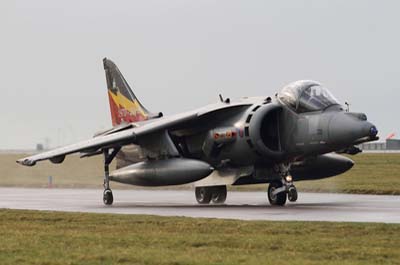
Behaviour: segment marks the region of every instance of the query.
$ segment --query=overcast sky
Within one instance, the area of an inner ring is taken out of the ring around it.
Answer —
[[[173,114],[216,102],[220,92],[226,97],[237,98],[244,96],[271,96],[289,82],[300,79],[313,79],[322,82],[341,102],[350,101],[352,111],[365,112],[371,121],[377,125],[384,139],[391,131],[400,134],[400,92],[399,88],[400,62],[400,1],[348,1],[319,0],[311,1],[221,0],[215,1],[163,0],[128,1],[80,0],[56,1],[52,0],[2,1],[0,3],[0,83],[2,94],[0,101],[1,120],[0,149],[16,149],[31,148],[48,138],[52,147],[91,137],[94,132],[111,126],[102,58],[107,57],[115,61],[138,97],[147,108],[155,112],[162,111],[166,114]]]

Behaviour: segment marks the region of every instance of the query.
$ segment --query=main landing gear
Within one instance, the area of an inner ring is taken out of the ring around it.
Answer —
[[[106,205],[112,205],[114,200],[112,190],[110,189],[109,178],[109,165],[115,157],[120,150],[120,148],[115,148],[110,154],[109,149],[105,149],[103,150],[104,160],[104,186],[103,199],[103,203]]]
[[[225,202],[226,201],[227,193],[227,188],[224,184],[223,186],[219,186],[201,187],[196,187],[195,190],[196,199],[199,204],[209,204],[211,201],[215,204],[221,204]]]

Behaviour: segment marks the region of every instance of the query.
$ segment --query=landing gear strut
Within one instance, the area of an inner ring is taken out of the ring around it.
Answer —
[[[113,194],[111,188],[110,190],[109,177],[109,165],[115,157],[120,150],[121,148],[119,147],[114,149],[110,154],[109,149],[105,149],[103,150],[104,160],[104,182],[103,187],[104,185],[103,199],[103,203],[106,205],[112,205],[114,199],[113,198]]]

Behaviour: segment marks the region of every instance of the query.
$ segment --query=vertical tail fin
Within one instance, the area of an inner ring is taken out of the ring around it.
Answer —
[[[128,123],[146,120],[149,118],[149,112],[138,100],[121,73],[115,64],[110,60],[104,57],[103,62],[105,71],[107,83],[108,93],[113,127],[122,123]]]

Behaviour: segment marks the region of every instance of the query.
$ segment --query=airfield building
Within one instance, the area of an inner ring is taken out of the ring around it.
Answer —
[[[365,143],[359,146],[364,151],[400,151],[400,139],[388,139],[384,142],[377,142]]]

